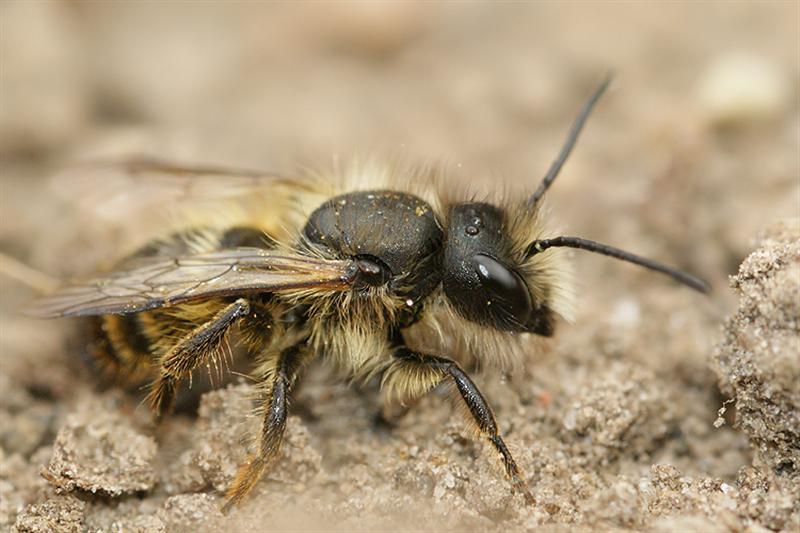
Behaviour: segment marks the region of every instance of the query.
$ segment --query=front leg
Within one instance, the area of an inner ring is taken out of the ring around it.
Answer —
[[[404,347],[398,349],[393,362],[386,371],[383,378],[382,385],[390,395],[398,395],[403,398],[412,398],[421,396],[449,377],[457,388],[481,434],[488,439],[500,454],[503,465],[515,491],[522,493],[527,503],[532,505],[535,501],[523,478],[520,470],[498,431],[492,410],[475,384],[457,363],[447,358],[414,352]]]

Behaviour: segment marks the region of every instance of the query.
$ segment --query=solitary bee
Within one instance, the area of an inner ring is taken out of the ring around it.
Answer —
[[[328,358],[351,379],[379,376],[387,399],[407,401],[420,397],[445,380],[454,384],[481,435],[497,450],[513,489],[534,502],[524,477],[504,441],[486,399],[457,361],[512,363],[523,356],[527,335],[553,336],[556,316],[570,317],[569,267],[561,247],[577,248],[607,255],[661,272],[702,293],[707,284],[689,274],[610,246],[576,237],[550,235],[545,224],[541,200],[568,157],[594,105],[608,86],[606,79],[583,105],[559,154],[535,192],[526,198],[453,198],[435,171],[359,165],[340,175],[288,178],[258,173],[181,166],[141,159],[94,168],[83,180],[94,193],[107,194],[106,204],[129,211],[153,201],[239,199],[237,216],[204,219],[204,226],[183,230],[148,245],[119,264],[113,272],[66,287],[36,302],[30,311],[40,317],[91,316],[97,335],[90,350],[101,366],[118,377],[151,380],[147,401],[158,419],[170,410],[182,382],[198,367],[217,362],[232,334],[254,360],[253,375],[261,385],[263,425],[257,450],[239,470],[227,493],[227,508],[240,502],[278,455],[285,430],[289,395],[303,367],[315,357]]]

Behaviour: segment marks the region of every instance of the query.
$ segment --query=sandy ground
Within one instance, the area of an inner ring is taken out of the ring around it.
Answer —
[[[153,430],[137,396],[101,386],[82,366],[73,323],[30,321],[15,312],[34,292],[6,276],[0,276],[0,529],[26,531],[214,531],[292,529],[403,530],[616,529],[667,531],[796,530],[800,525],[800,248],[797,3],[433,4],[185,4],[5,1],[0,6],[2,61],[0,124],[0,250],[55,277],[81,275],[118,257],[152,235],[147,219],[112,228],[58,199],[47,178],[74,160],[140,153],[187,161],[291,172],[299,164],[330,165],[331,157],[376,151],[416,161],[443,161],[464,180],[482,176],[535,183],[551,162],[580,103],[609,69],[617,76],[549,198],[554,214],[569,233],[597,239],[680,265],[708,279],[714,288],[707,298],[636,268],[584,254],[575,254],[579,300],[575,324],[564,324],[543,350],[532,343],[525,371],[508,377],[488,372],[476,376],[536,495],[533,507],[512,494],[489,447],[469,436],[444,393],[434,392],[391,428],[376,426],[378,387],[350,388],[320,366],[310,369],[293,402],[282,460],[241,507],[223,517],[221,495],[246,451],[241,439],[259,423],[247,417],[249,384],[241,379],[203,396],[198,410],[178,414]]]

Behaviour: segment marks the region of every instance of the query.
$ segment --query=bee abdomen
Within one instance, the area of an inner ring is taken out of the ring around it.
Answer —
[[[152,367],[153,359],[150,340],[139,320],[139,315],[108,315],[91,319],[95,339],[89,350],[94,366],[108,379],[125,384],[137,384],[149,374]]]
[[[121,385],[136,386],[153,377],[161,356],[169,350],[175,342],[211,318],[228,303],[224,300],[210,300],[176,306],[169,309],[156,309],[128,315],[107,315],[90,318],[88,322],[90,332],[93,338],[88,350],[91,365],[106,379]],[[275,246],[275,240],[258,228],[235,226],[223,231],[199,228],[177,232],[164,239],[149,243],[123,261],[140,259],[145,257],[164,256],[174,257],[204,249],[246,247],[271,248]],[[262,302],[253,302],[256,306],[254,314],[264,316],[260,323],[246,330],[245,340],[251,345],[258,346],[269,339],[271,332],[269,306],[266,300]]]
[[[256,228],[241,226],[235,226],[225,231],[220,237],[220,246],[223,248],[228,248],[245,246],[269,249],[275,247],[276,243],[275,239],[265,233],[261,230]]]

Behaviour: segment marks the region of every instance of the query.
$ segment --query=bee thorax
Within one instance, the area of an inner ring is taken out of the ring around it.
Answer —
[[[430,206],[421,199],[411,194],[392,191],[365,191],[346,194],[332,198],[313,212],[304,229],[304,236],[325,253],[337,258],[355,259],[360,284],[370,286],[386,285],[395,294],[417,300],[428,296],[440,281],[442,231]]]

